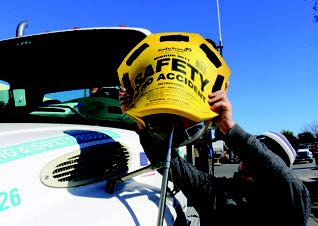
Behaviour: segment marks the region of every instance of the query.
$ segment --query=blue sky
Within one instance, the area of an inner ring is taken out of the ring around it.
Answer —
[[[221,20],[221,34],[224,47],[223,56],[231,70],[229,97],[233,105],[233,111],[234,119],[249,132],[256,134],[268,131],[276,131],[287,130],[292,131],[296,135],[301,132],[307,125],[318,121],[317,87],[318,81],[318,24],[313,21],[314,12],[312,8],[315,1],[307,0],[227,1],[219,0]],[[219,41],[219,34],[216,1],[209,0],[163,0],[159,1],[139,0],[135,1],[129,0],[118,1],[96,0],[57,0],[53,1],[37,0],[22,1],[20,0],[0,1],[0,39],[6,39],[15,36],[16,26],[20,21],[27,20],[29,25],[25,31],[25,35],[78,27],[118,26],[123,24],[127,26],[146,28],[152,32],[181,31],[199,33],[205,37]]]

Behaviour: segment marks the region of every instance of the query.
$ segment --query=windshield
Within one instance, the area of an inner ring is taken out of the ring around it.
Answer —
[[[308,149],[308,146],[304,144],[300,144],[299,147],[299,149]]]
[[[0,81],[0,94],[1,122],[38,123],[60,123],[94,125],[98,125],[129,129],[135,129],[136,125],[135,121],[121,111],[118,98],[119,86],[105,87],[95,87],[83,89],[65,90],[52,93],[44,93],[39,96],[35,97],[34,91],[29,98],[25,89],[11,89],[10,84],[4,81]]]
[[[118,128],[133,129],[137,128],[135,121],[121,111],[118,98],[119,86],[120,85],[117,70],[120,64],[131,49],[151,32],[136,28],[103,28],[95,28],[57,31],[13,38],[0,41],[0,57],[1,61],[0,86],[0,122],[5,123],[9,122],[18,123],[56,123],[79,124],[109,126]]]

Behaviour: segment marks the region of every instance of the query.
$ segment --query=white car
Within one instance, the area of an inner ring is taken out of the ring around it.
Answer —
[[[312,163],[314,158],[313,157],[313,153],[310,151],[308,146],[304,144],[300,144],[298,150],[297,149],[297,153],[296,157],[295,162],[298,163],[305,161],[311,163]]]
[[[123,27],[99,27],[95,28],[74,29],[30,35],[24,35],[0,41],[0,180],[0,226],[97,226],[114,225],[119,226],[140,225],[149,226],[158,224],[173,225],[177,215],[176,207],[185,207],[186,200],[180,192],[175,195],[168,194],[160,210],[160,202],[163,178],[156,170],[147,167],[149,162],[139,142],[135,121],[121,112],[118,99],[118,78],[116,70],[123,59],[134,46],[150,33],[147,29]],[[121,177],[141,169],[149,169],[127,178]],[[172,184],[168,182],[167,187],[172,190]],[[102,89],[102,94],[98,96],[98,89]]]

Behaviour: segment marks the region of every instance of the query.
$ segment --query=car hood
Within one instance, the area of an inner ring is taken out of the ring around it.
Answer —
[[[133,131],[107,127],[80,125],[54,124],[34,124],[2,123],[0,129],[0,173],[1,177],[0,198],[0,217],[1,225],[30,225],[34,226],[67,225],[153,225],[157,218],[161,184],[161,175],[152,170],[117,184],[114,193],[110,194],[105,191],[105,187],[109,178],[138,169],[145,166],[149,163],[139,142],[138,134]],[[171,225],[175,218],[175,214],[172,197],[168,197],[164,225]]]

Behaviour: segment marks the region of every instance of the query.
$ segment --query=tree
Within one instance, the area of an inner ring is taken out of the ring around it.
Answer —
[[[284,130],[281,131],[281,132],[287,139],[296,151],[298,150],[299,145],[299,141],[294,135],[292,131]]]
[[[312,133],[308,132],[305,132],[298,134],[298,137],[299,143],[310,144],[314,143],[315,139],[315,138]]]
[[[315,23],[318,23],[318,16],[317,12],[318,8],[317,10],[318,3],[318,0],[314,0],[314,3],[312,9],[314,10],[314,14],[313,19]]]
[[[293,131],[284,130],[283,129],[280,133],[284,135],[284,136],[288,135],[286,136],[291,136],[289,135],[293,136],[294,136],[294,135]]]
[[[318,120],[317,120],[315,121],[314,121],[304,126],[303,130],[304,134],[306,132],[308,132],[315,136],[316,140],[318,137]]]

